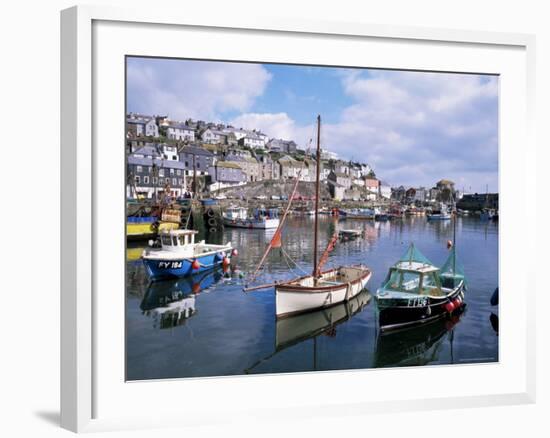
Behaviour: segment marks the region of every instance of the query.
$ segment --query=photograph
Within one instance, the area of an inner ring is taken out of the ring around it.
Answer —
[[[125,272],[125,381],[337,371],[396,367],[453,366],[499,362],[499,75],[482,73],[403,70],[349,66],[290,64],[225,60],[125,56],[125,112],[124,116],[125,177],[126,249]]]

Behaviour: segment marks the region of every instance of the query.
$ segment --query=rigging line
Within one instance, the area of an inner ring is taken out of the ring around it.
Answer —
[[[302,273],[306,275],[308,275],[308,273],[301,268],[296,261],[294,261],[290,255],[281,247],[281,249],[283,253],[288,259],[292,261],[297,269]]]

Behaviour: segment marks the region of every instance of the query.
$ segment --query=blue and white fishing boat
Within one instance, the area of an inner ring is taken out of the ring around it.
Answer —
[[[224,226],[230,227],[252,229],[276,229],[279,225],[278,210],[274,208],[272,209],[267,209],[263,208],[255,209],[252,216],[249,216],[246,208],[242,207],[230,207],[223,215],[223,220]]]
[[[146,248],[142,254],[142,259],[151,280],[156,280],[187,277],[220,266],[228,267],[232,256],[237,255],[237,251],[232,246],[230,242],[224,245],[208,244],[203,240],[195,244],[195,236],[198,232],[194,230],[169,230],[160,233],[157,245],[161,246]]]
[[[431,213],[427,214],[427,219],[431,221],[436,220],[449,220],[451,219],[451,215],[449,212],[447,205],[441,203],[439,209],[432,209]]]

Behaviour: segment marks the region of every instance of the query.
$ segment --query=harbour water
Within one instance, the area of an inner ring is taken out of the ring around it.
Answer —
[[[389,266],[396,262],[411,241],[436,265],[441,266],[449,253],[445,243],[453,238],[452,221],[427,221],[425,217],[412,217],[386,222],[352,220],[337,222],[331,216],[320,216],[320,248],[324,247],[336,229],[362,229],[364,237],[337,244],[326,266],[363,263],[371,268],[373,275],[365,292],[350,302],[325,310],[276,321],[274,288],[248,293],[241,291],[247,279],[234,274],[227,277],[219,270],[191,278],[150,284],[139,257],[140,245],[129,244],[127,255],[126,326],[127,380],[133,380],[355,369],[363,368],[474,363],[498,361],[498,308],[490,305],[490,298],[498,283],[498,223],[468,217],[458,218],[456,230],[457,254],[464,267],[468,283],[465,299],[466,309],[462,315],[390,334],[381,334],[377,328],[374,301],[371,296],[384,280]],[[286,222],[283,237],[283,249],[298,266],[294,267],[278,248],[272,251],[257,283],[266,283],[312,272],[313,217],[292,217]],[[226,228],[223,234],[208,237],[210,243],[231,242],[238,249],[237,268],[246,274],[254,269],[274,231]]]

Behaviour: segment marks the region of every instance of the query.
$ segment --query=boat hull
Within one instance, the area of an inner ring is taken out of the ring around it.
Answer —
[[[365,288],[372,274],[371,271],[363,267],[353,267],[351,268],[340,268],[328,271],[322,273],[322,279],[329,278],[337,272],[341,272],[342,269],[355,269],[359,271],[355,273],[355,278],[350,278],[350,281],[337,283],[315,287],[312,276],[305,277],[286,283],[279,284],[275,287],[276,295],[276,317],[279,319],[298,314],[328,307],[347,301],[356,296]],[[300,281],[301,285],[297,284]]]
[[[276,229],[279,225],[279,219],[267,219],[263,220],[243,219],[234,219],[224,218],[223,220],[224,226],[237,228],[256,229]]]
[[[231,258],[231,248],[227,248],[214,253],[201,255],[191,258],[183,258],[179,257],[169,258],[143,258],[143,262],[149,276],[152,281],[180,278],[190,276],[213,269],[217,267],[222,266],[224,257]],[[193,269],[193,261],[196,259],[199,263],[199,269]]]
[[[452,216],[448,215],[432,214],[434,215],[427,215],[427,219],[430,221],[437,221],[450,220]]]
[[[378,314],[379,324],[381,331],[389,331],[427,323],[446,316],[450,314],[444,306],[450,301],[454,300],[460,296],[461,302],[461,307],[453,309],[451,313],[456,311],[464,305],[463,301],[464,291],[463,282],[460,285],[447,295],[440,297],[419,296],[415,298],[387,298],[381,297],[377,294],[375,297],[375,301]]]

